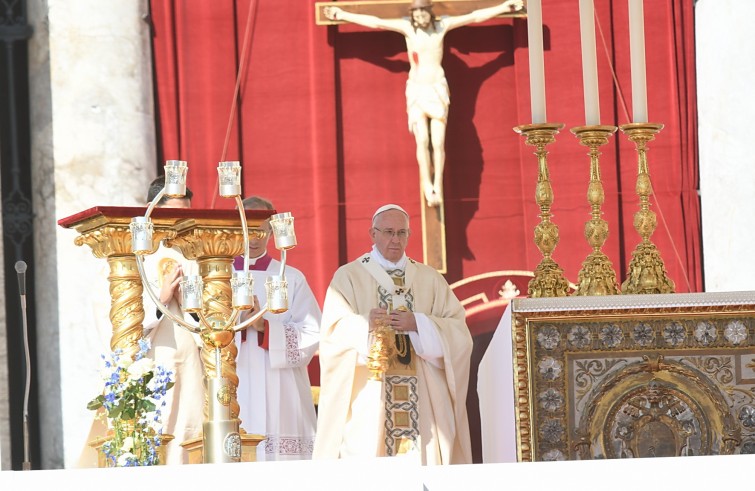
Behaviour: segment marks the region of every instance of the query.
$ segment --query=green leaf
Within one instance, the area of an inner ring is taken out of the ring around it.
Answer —
[[[119,418],[122,412],[123,408],[121,405],[118,405],[114,407],[108,412],[108,417],[112,419],[116,419]]]
[[[91,410],[95,410],[98,409],[104,405],[104,401],[105,401],[104,395],[100,395],[87,403],[87,409]]]

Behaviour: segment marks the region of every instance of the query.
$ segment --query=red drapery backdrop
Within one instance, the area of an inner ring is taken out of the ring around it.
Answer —
[[[325,27],[314,24],[314,3],[300,0],[151,1],[162,158],[189,161],[189,185],[195,192],[195,207],[231,207],[233,202],[215,198],[216,167],[219,160],[241,160],[245,194],[260,194],[273,200],[279,210],[294,213],[300,245],[291,253],[291,262],[305,271],[320,301],[335,267],[369,249],[370,214],[383,202],[398,202],[410,212],[415,232],[420,224],[419,186],[414,141],[407,129],[404,90],[408,66],[403,38],[396,33],[366,30],[355,26]],[[448,125],[445,203],[449,282],[494,270],[533,270],[542,258],[532,239],[539,212],[534,200],[537,160],[512,127],[530,122],[526,19],[497,19],[453,31],[447,36],[444,63],[452,98]],[[693,13],[692,0],[648,2],[645,19],[649,117],[666,126],[649,146],[650,170],[655,191],[651,206],[660,219],[653,238],[679,291],[702,291],[695,111]],[[587,151],[568,130],[584,124],[578,19],[575,2],[543,0],[548,120],[567,124],[548,151],[555,199],[552,210],[562,238],[553,256],[573,282],[590,249],[582,233],[589,217]],[[622,281],[633,249],[640,240],[631,223],[639,201],[634,190],[637,168],[635,148],[619,131],[602,150],[601,171],[607,198],[603,210],[611,232],[604,249]],[[619,125],[630,121],[631,105],[627,10],[626,0],[598,0],[595,5],[602,123]],[[237,106],[231,112],[237,73],[242,60],[244,67]],[[408,253],[421,260],[421,234],[414,233]]]
[[[407,251],[410,256],[422,259],[420,197],[414,140],[407,128],[404,89],[408,68],[405,42],[399,34],[351,26],[327,27],[314,25],[314,1],[206,0],[151,0],[161,158],[188,160],[195,207],[231,207],[231,200],[216,199],[216,167],[219,160],[241,160],[245,195],[258,194],[271,199],[279,210],[294,213],[299,244],[289,255],[291,263],[303,271],[321,302],[335,268],[368,250],[371,213],[383,203],[396,202],[410,212],[414,233]],[[451,92],[446,148],[445,207],[449,283],[498,270],[533,270],[542,258],[532,238],[539,211],[534,199],[537,165],[533,150],[511,129],[530,120],[526,19],[496,19],[450,32],[446,39],[444,65]],[[666,126],[649,145],[648,157],[655,194],[650,200],[659,220],[653,237],[678,292],[703,291],[697,161],[693,0],[646,1],[645,22],[649,120]],[[550,175],[555,195],[552,210],[561,238],[553,256],[574,283],[582,263],[591,250],[582,233],[591,211],[586,198],[590,158],[568,129],[584,125],[578,7],[575,1],[542,0],[548,121],[567,125],[548,148]],[[620,131],[602,148],[601,173],[607,199],[602,209],[611,231],[603,250],[612,261],[621,283],[639,237],[632,225],[639,205],[635,190],[637,158],[634,146]],[[631,121],[631,94],[627,0],[595,0],[601,124],[620,125]],[[486,334],[494,325],[489,314],[468,320],[474,334]],[[478,362],[489,338],[481,338],[475,349]],[[240,91],[234,106],[234,92],[240,67]]]

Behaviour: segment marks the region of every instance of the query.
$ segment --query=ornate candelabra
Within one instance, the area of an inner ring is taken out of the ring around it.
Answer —
[[[270,217],[276,247],[281,251],[281,274],[268,277],[266,285],[267,304],[243,322],[238,322],[239,314],[254,305],[253,281],[248,258],[249,243],[247,223],[242,201],[240,179],[241,168],[238,162],[220,162],[218,167],[219,179],[219,193],[222,197],[235,199],[241,220],[244,264],[244,271],[232,271],[233,258],[240,250],[239,237],[222,226],[198,226],[190,220],[177,223],[175,232],[165,235],[155,234],[150,216],[156,205],[164,197],[179,198],[185,196],[187,165],[182,161],[167,161],[165,167],[166,185],[149,205],[144,216],[133,217],[130,225],[131,244],[141,282],[158,309],[176,324],[200,336],[204,344],[203,358],[207,380],[207,418],[203,426],[203,461],[207,463],[237,462],[241,460],[242,447],[236,398],[238,379],[235,372],[235,358],[237,351],[234,341],[235,332],[245,329],[268,311],[279,313],[287,310],[287,284],[285,278],[286,251],[296,245],[292,215],[288,213],[277,214]],[[161,237],[167,246],[180,248],[185,258],[197,261],[200,274],[184,276],[181,281],[182,308],[184,312],[196,314],[200,321],[196,324],[173,313],[162,304],[146,279],[143,256],[156,252]]]
[[[590,164],[590,179],[587,196],[591,207],[591,219],[586,223],[584,234],[589,244],[593,249],[584,262],[578,276],[578,286],[574,294],[581,296],[608,295],[618,294],[616,275],[611,262],[601,249],[608,236],[608,224],[602,217],[601,207],[605,200],[605,194],[601,180],[598,148],[608,143],[609,137],[618,129],[614,126],[596,125],[589,126],[577,127],[571,130],[577,137],[580,143],[589,148]]]
[[[567,296],[569,284],[563,273],[563,269],[553,260],[551,256],[559,240],[558,227],[551,220],[552,215],[550,211],[553,201],[553,192],[548,171],[546,146],[555,141],[555,136],[564,125],[560,123],[543,123],[517,126],[514,131],[526,138],[525,143],[536,148],[535,154],[538,160],[538,176],[535,197],[540,210],[539,216],[541,220],[535,229],[535,243],[542,254],[543,258],[535,270],[533,279],[528,283],[528,297],[560,297]]]
[[[674,293],[675,289],[674,282],[668,278],[664,263],[656,246],[651,242],[650,237],[654,232],[657,226],[656,215],[650,208],[649,196],[653,192],[647,162],[647,143],[653,140],[656,134],[663,128],[663,124],[645,123],[631,123],[620,126],[621,131],[634,143],[638,154],[638,171],[635,191],[639,197],[640,209],[634,214],[634,227],[642,239],[633,252],[629,267],[627,278],[622,285],[622,294],[631,294]]]

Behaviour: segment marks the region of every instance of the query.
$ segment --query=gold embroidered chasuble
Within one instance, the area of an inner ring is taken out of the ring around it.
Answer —
[[[368,316],[371,309],[378,307],[386,308],[388,301],[395,302],[397,296],[389,297],[386,290],[363,265],[371,259],[368,254],[340,268],[335,274],[325,299],[320,343],[321,385],[318,425],[313,458],[342,458],[343,443],[355,429],[353,423],[360,415],[352,413],[354,403],[367,397],[382,398],[373,402],[381,407],[382,416],[370,422],[376,441],[374,455],[396,455],[411,447],[410,443],[418,442],[423,464],[472,463],[466,405],[472,340],[465,322],[464,310],[444,279],[435,269],[409,259],[405,272],[408,291],[401,296],[408,301],[407,309],[427,315],[442,345],[442,358],[433,364],[411,350],[410,343],[405,344],[412,359],[408,364],[395,364],[382,382],[382,390],[367,395],[370,375],[364,363],[368,342]],[[399,399],[411,399],[413,390],[417,402]]]
[[[382,375],[385,424],[383,434],[386,456],[392,456],[406,454],[417,451],[421,448],[418,405],[419,399],[416,369],[416,354],[412,345],[409,335],[391,330],[393,352],[386,371]],[[395,309],[413,312],[413,296],[409,285],[407,285],[405,271],[400,268],[382,272],[387,273],[393,283],[393,289],[386,288],[379,284],[377,289],[379,298],[378,306],[389,312]],[[373,273],[377,281],[379,276]]]

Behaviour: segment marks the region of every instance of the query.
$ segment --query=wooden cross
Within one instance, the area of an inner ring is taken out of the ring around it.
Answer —
[[[428,206],[425,195],[420,186],[424,263],[443,273],[447,272],[446,241],[444,207],[443,202],[435,206]],[[315,2],[315,20],[317,25],[334,25],[343,24],[343,21],[327,19],[322,10],[327,6],[336,6],[351,13],[371,15],[385,19],[409,17],[410,0],[344,0],[338,1]],[[433,14],[438,17],[448,15],[452,16],[461,15],[480,9],[500,4],[502,0],[432,0]],[[515,12],[502,14],[498,17],[526,17],[526,0],[523,9]]]
[[[332,25],[343,24],[343,21],[330,20],[321,12],[325,6],[336,6],[350,12],[375,16],[383,18],[397,18],[408,17],[408,9],[411,0],[342,0],[344,1],[315,2],[315,20],[317,25]],[[461,15],[479,9],[493,6],[501,3],[501,0],[433,0],[433,12],[436,16],[451,15]],[[518,17],[526,17],[526,0],[525,1],[525,9],[516,12],[503,14],[499,18]]]

